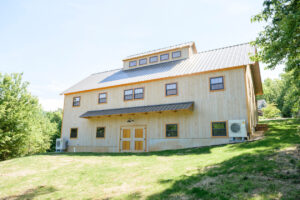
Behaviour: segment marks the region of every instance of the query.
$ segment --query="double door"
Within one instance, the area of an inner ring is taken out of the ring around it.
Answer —
[[[130,127],[123,127],[121,128],[120,143],[120,151],[123,152],[144,152],[146,149],[146,127],[144,126],[134,126]]]

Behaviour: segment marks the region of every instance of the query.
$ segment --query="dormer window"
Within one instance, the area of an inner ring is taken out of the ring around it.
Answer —
[[[177,58],[181,57],[181,51],[175,51],[177,52],[172,52],[172,58]]]
[[[143,58],[145,59],[140,59],[139,61],[139,65],[142,65],[147,64],[147,58]]]
[[[133,67],[137,65],[137,61],[130,61],[129,63],[129,67]]]
[[[170,59],[169,58],[169,54],[167,53],[168,54],[164,54],[160,55],[160,60],[163,61]]]
[[[158,62],[158,56],[154,56],[149,58],[149,62],[152,63]]]

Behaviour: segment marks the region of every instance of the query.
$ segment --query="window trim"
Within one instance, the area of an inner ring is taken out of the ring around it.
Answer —
[[[96,127],[96,137],[94,138],[99,139],[105,139],[106,135],[106,127],[104,126],[98,126],[100,127]],[[104,128],[104,137],[97,137],[97,129],[100,128]]]
[[[72,98],[72,107],[80,107],[81,101],[81,96],[76,96]],[[79,98],[79,105],[74,105],[74,100],[75,98]]]
[[[79,128],[77,127],[74,127],[70,128],[70,137],[68,138],[73,139],[77,139],[78,138],[78,134],[79,130],[78,132]],[[77,129],[77,133],[76,137],[71,137],[71,133],[72,129]]]
[[[170,60],[170,56],[169,51],[168,53],[160,54],[159,59],[160,57],[160,61],[165,61]],[[168,55],[168,59],[162,60],[161,57],[162,56],[164,55]]]
[[[142,58],[140,59],[139,60],[139,66],[147,65],[148,63],[148,59],[146,58]],[[142,60],[146,60],[146,63],[144,64],[140,64],[141,59]]]
[[[123,101],[127,101],[131,101],[134,100],[134,89],[132,88],[130,89],[124,89],[123,94]],[[127,90],[132,90],[132,99],[128,99],[126,100],[125,97],[125,91],[129,91]]]
[[[182,51],[180,50],[176,50],[178,51],[174,51],[170,54],[172,54],[172,59],[177,59],[182,57]],[[173,53],[178,53],[176,52],[180,52],[180,56],[176,57],[173,56]]]
[[[165,126],[165,138],[178,138],[179,136],[179,124],[177,123],[166,123]],[[167,135],[167,125],[177,125],[177,136],[173,136],[169,137]]]
[[[224,91],[225,89],[225,76],[224,75],[220,75],[220,76],[209,77],[209,91],[212,92]],[[211,84],[210,80],[213,78],[218,78],[221,77],[223,78],[223,89],[213,90],[211,90]]]
[[[138,88],[133,88],[133,99],[136,100],[143,100],[145,95],[145,88],[143,87],[136,87]],[[135,89],[143,89],[143,98],[135,98]]]
[[[138,63],[137,60],[133,60],[131,61],[130,60],[128,66],[131,67],[136,67]],[[135,62],[135,65],[131,66],[130,63],[133,62]]]
[[[159,59],[159,56],[157,55],[153,55],[155,56],[150,56],[149,59],[149,63],[157,63]],[[151,62],[151,58],[154,58],[152,57],[157,57],[157,60],[153,62]]]
[[[211,126],[210,124],[211,130],[211,137],[214,138],[228,138],[229,137],[228,130],[228,120],[223,120],[225,121],[211,121]],[[212,128],[213,123],[215,123],[216,122],[225,122],[226,126],[226,136],[213,136],[213,126]]]
[[[103,104],[107,104],[108,96],[107,92],[100,92],[102,93],[98,93],[98,104]],[[100,94],[106,94],[106,102],[103,103],[103,102],[100,103]]]
[[[178,83],[177,82],[174,82],[170,83],[166,83],[165,86],[165,97],[174,96],[178,96]],[[168,95],[167,94],[167,85],[171,85],[169,84],[176,84],[176,94]]]

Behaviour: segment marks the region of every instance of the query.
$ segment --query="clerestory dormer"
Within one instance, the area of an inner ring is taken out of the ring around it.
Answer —
[[[177,60],[184,59],[191,57],[193,54],[197,54],[197,51],[194,42],[187,42],[189,43],[185,43],[168,47],[150,51],[138,54],[133,55],[123,59],[123,70],[128,70],[147,66],[162,63],[169,62]]]

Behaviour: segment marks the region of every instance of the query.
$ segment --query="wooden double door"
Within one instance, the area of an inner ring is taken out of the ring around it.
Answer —
[[[146,127],[144,126],[134,126],[130,127],[123,127],[121,128],[120,143],[120,151],[123,152],[142,152],[146,151]]]

